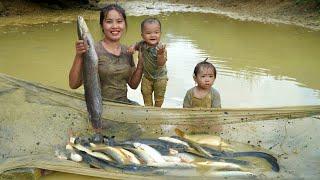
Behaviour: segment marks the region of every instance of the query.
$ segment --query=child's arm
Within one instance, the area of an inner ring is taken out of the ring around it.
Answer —
[[[211,94],[212,92],[212,108],[221,108],[221,99],[220,94],[217,90],[213,89],[212,88]]]
[[[183,108],[192,108],[191,103],[191,96],[190,92],[191,94],[190,90],[188,90],[184,98],[183,104]]]
[[[164,66],[167,60],[167,56],[166,45],[161,43],[159,43],[157,47],[157,65],[160,66]]]

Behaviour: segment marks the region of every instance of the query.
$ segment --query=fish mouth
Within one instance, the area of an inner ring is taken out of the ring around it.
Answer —
[[[83,22],[84,20],[82,16],[78,16],[77,18],[78,22]]]
[[[82,16],[78,16],[77,19],[77,27],[78,35],[79,39],[83,39],[84,34],[88,32],[89,32],[88,28],[83,17]]]

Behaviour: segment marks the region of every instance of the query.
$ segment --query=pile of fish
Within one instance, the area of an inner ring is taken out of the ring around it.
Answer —
[[[250,162],[236,157],[251,157],[260,158],[266,161],[270,164],[273,171],[278,172],[279,170],[279,166],[276,158],[269,154],[264,152],[253,151],[247,152],[238,152],[222,151],[216,148],[195,142],[190,139],[189,140],[182,130],[176,129],[177,136],[167,137],[160,137],[156,139],[144,139],[120,141],[116,142],[114,137],[106,137],[101,135],[90,137],[71,137],[69,142],[65,148],[72,154],[67,158],[77,162],[85,161],[84,162],[96,168],[105,169],[115,168],[128,171],[151,171],[157,169],[183,169],[196,168],[200,166],[204,166],[209,167],[213,170],[218,171],[224,171],[243,172],[249,170],[243,167],[250,167]]]

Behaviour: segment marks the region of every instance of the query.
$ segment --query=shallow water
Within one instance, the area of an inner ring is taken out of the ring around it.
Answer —
[[[169,80],[164,107],[181,107],[185,92],[195,84],[192,78],[193,69],[196,63],[208,57],[211,62],[217,67],[218,73],[214,87],[221,93],[222,107],[265,107],[320,104],[320,88],[318,67],[320,67],[320,33],[299,27],[287,25],[268,24],[238,21],[218,15],[202,13],[172,13],[157,15],[162,23],[163,30],[162,41],[166,43],[168,48],[168,60],[167,64]],[[74,42],[76,38],[76,26],[74,22],[52,23],[20,27],[14,26],[0,28],[0,72],[15,76],[19,78],[61,88],[68,89],[68,72],[73,60],[74,52]],[[128,16],[129,27],[123,42],[125,44],[132,44],[140,39],[139,24],[144,17]],[[89,27],[97,42],[103,37],[97,21],[87,21]],[[143,104],[141,93],[140,89],[129,91],[129,98]],[[79,92],[84,91],[79,88]]]

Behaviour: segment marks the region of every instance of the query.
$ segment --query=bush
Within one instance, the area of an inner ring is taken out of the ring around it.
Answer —
[[[295,3],[299,5],[305,4],[309,3],[307,4],[312,4],[312,5],[315,11],[316,10],[320,15],[320,0],[295,0]]]
[[[302,3],[315,2],[317,5],[318,7],[320,4],[320,0],[296,0],[294,1],[298,4]]]

